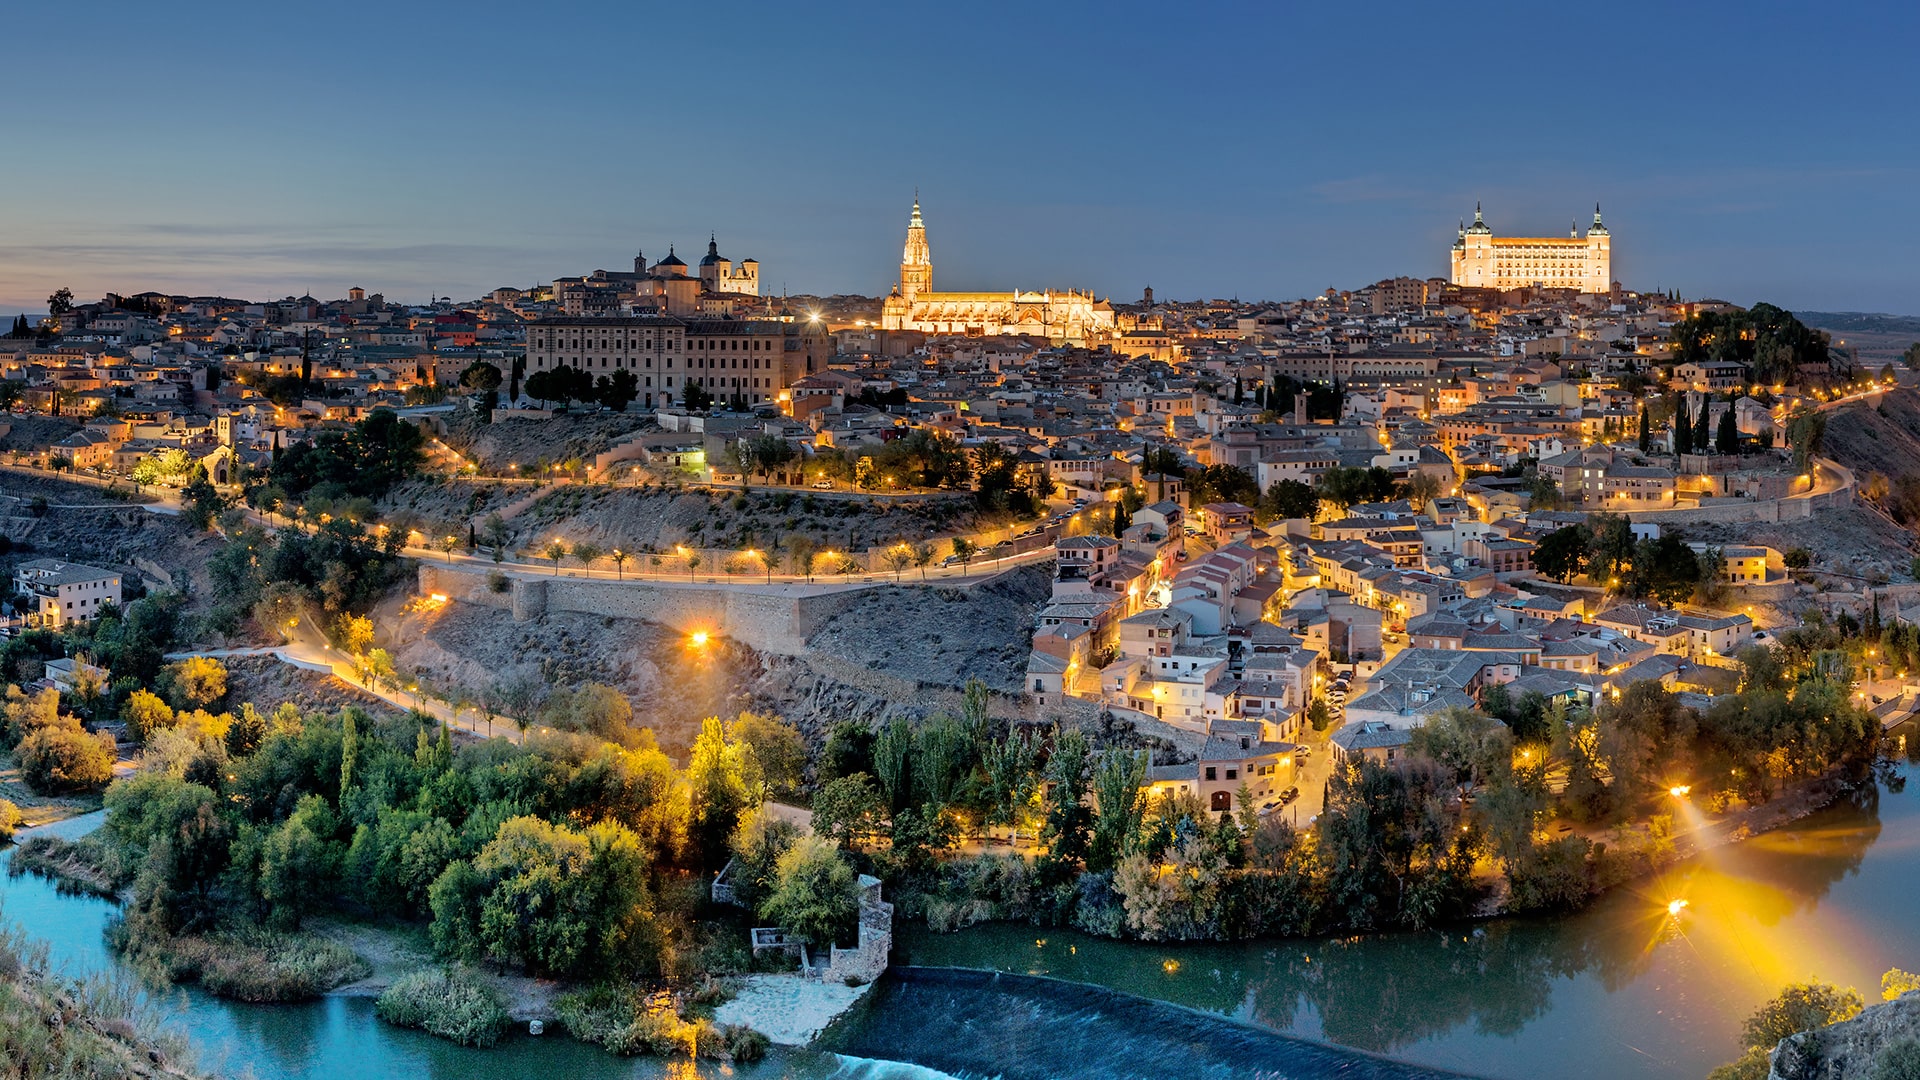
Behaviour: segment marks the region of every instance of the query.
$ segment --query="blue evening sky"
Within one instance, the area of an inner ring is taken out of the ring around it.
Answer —
[[[1082,287],[1110,296],[1288,298],[1400,274],[1443,275],[1455,225],[1480,200],[1496,233],[1559,236],[1601,202],[1615,238],[1615,276],[1629,285],[1797,307],[1920,312],[1920,94],[1912,68],[1920,5],[1694,1],[1686,4],[670,4],[576,0],[565,3],[73,3],[8,10],[0,139],[8,151],[0,204],[0,311],[39,307],[62,284],[89,300],[108,290],[337,297],[356,284],[406,302],[630,264],[635,248],[697,260],[711,229],[730,258],[756,257],[772,290],[883,293],[895,279],[907,209],[917,185],[926,211],[937,289]]]

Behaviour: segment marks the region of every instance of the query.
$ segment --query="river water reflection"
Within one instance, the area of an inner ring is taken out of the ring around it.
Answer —
[[[1791,827],[1691,860],[1656,879],[1615,891],[1581,914],[1555,919],[1505,919],[1436,932],[1225,946],[1145,947],[1026,927],[986,926],[946,936],[909,928],[899,941],[900,962],[1000,969],[1091,983],[1215,1012],[1268,1028],[1476,1075],[1519,1078],[1651,1077],[1696,1079],[1735,1055],[1739,1022],[1787,981],[1816,977],[1859,988],[1869,1001],[1877,1000],[1880,974],[1888,967],[1920,968],[1920,795],[1905,791],[1904,764],[1874,784]]]

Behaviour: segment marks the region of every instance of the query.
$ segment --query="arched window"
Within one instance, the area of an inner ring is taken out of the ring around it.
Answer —
[[[1227,791],[1216,791],[1211,794],[1210,809],[1214,812],[1230,812],[1232,808],[1232,794]]]

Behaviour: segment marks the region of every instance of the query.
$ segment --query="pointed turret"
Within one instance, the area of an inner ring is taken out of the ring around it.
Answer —
[[[1603,224],[1600,205],[1597,201],[1591,229],[1590,227],[1590,234],[1609,235],[1607,228]]]
[[[1475,219],[1472,225],[1467,228],[1465,232],[1477,235],[1491,234],[1490,228],[1485,224],[1480,203],[1476,201]]]

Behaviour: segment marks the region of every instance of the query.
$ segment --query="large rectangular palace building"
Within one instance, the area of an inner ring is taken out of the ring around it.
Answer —
[[[1597,204],[1592,225],[1583,238],[1575,226],[1568,238],[1524,238],[1494,237],[1477,205],[1472,226],[1461,226],[1451,252],[1451,281],[1454,285],[1503,289],[1527,287],[1565,288],[1590,293],[1607,293],[1611,290],[1610,239]]]

